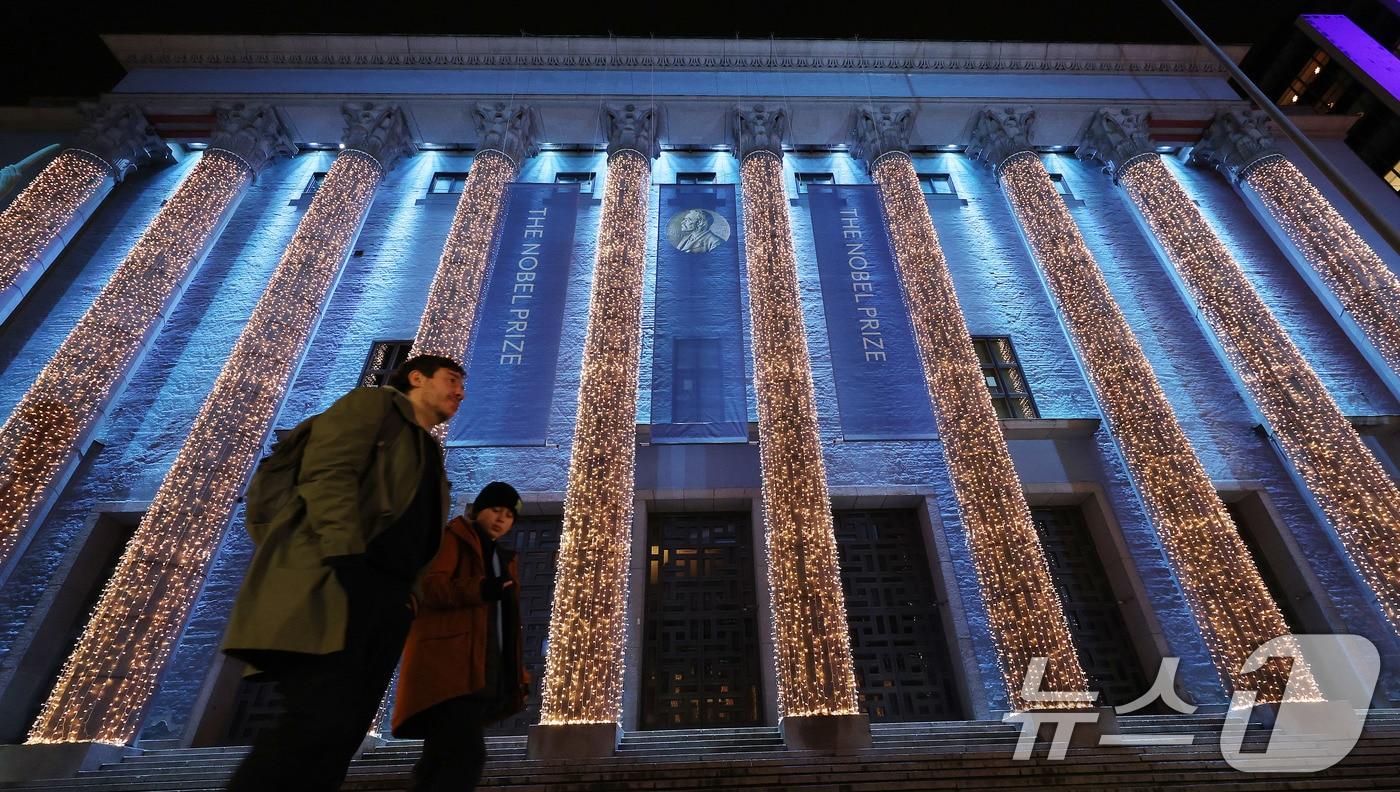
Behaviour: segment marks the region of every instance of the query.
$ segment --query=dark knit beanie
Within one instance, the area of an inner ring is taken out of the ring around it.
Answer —
[[[471,508],[471,514],[477,514],[486,508],[503,507],[510,509],[514,515],[518,516],[523,504],[518,493],[511,485],[501,482],[491,482],[482,489],[473,502]]]

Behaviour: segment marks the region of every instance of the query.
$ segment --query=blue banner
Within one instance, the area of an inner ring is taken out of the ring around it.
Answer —
[[[747,441],[747,419],[735,186],[734,185],[661,185],[660,192],[655,314],[652,354],[651,437],[653,443],[714,443]]]
[[[843,437],[847,440],[931,439],[937,435],[919,354],[912,333],[892,252],[877,186],[870,185],[809,185],[807,196],[814,238]]]
[[[578,185],[514,183],[508,186],[506,204],[484,295],[477,314],[467,366],[464,401],[450,428],[448,441],[470,446],[521,446],[546,444],[579,201]]]

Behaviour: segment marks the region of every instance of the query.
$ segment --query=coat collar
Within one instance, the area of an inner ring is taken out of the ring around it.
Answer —
[[[413,405],[406,394],[390,386],[386,385],[381,387],[394,395],[392,403],[409,423],[417,427],[418,425]]]

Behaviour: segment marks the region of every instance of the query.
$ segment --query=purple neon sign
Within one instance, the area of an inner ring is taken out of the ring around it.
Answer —
[[[1400,59],[1344,15],[1302,15],[1299,19],[1301,27],[1315,40],[1338,57],[1349,62],[1362,72],[1379,89],[1389,94],[1392,103],[1400,103]]]

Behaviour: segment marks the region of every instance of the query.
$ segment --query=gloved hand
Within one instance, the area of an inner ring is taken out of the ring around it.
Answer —
[[[502,577],[498,578],[487,578],[482,581],[481,588],[481,597],[484,601],[493,602],[500,601],[504,596],[514,585],[514,581],[508,577]]]

